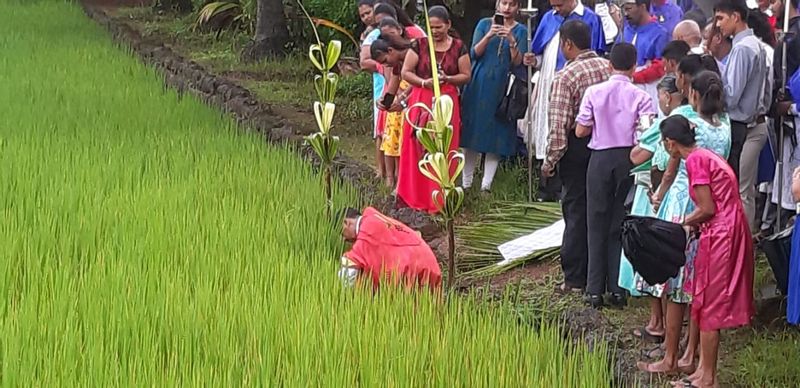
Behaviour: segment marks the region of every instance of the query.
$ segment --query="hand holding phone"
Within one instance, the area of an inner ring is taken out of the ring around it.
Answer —
[[[395,97],[396,96],[390,93],[386,93],[384,96],[383,101],[382,99],[381,104],[385,109],[389,109],[392,105],[394,101]]]
[[[500,14],[495,14],[494,17],[494,24],[497,25],[501,25],[501,26],[505,24],[505,19],[504,15]]]

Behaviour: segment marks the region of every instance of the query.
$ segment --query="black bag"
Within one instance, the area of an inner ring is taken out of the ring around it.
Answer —
[[[514,123],[518,120],[524,118],[528,107],[528,88],[524,80],[518,78],[511,72],[509,73],[504,95],[495,113],[497,118],[509,122]]]
[[[687,237],[684,229],[681,225],[650,217],[627,216],[623,222],[621,239],[623,249],[627,258],[633,267],[644,279],[648,284],[660,284],[678,275],[680,268],[686,263],[686,255]]]
[[[792,241],[793,226],[788,228],[765,239],[760,242],[760,247],[765,254],[772,270],[779,290],[781,291],[783,295],[788,295],[788,287],[789,265]]]

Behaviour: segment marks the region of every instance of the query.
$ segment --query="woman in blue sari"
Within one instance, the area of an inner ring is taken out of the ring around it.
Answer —
[[[476,27],[473,38],[474,44],[470,52],[472,64],[472,81],[465,86],[462,98],[462,129],[460,145],[464,148],[465,158],[463,185],[465,189],[471,188],[477,161],[481,154],[486,154],[484,168],[484,176],[481,186],[482,191],[489,191],[499,164],[501,157],[515,155],[517,148],[516,122],[512,122],[496,117],[495,113],[505,94],[509,75],[512,69],[522,63],[523,56],[528,50],[525,43],[527,38],[527,28],[516,21],[520,7],[520,0],[498,0],[496,4],[496,14],[503,16],[504,24],[494,24],[493,18],[482,19]]]
[[[656,165],[667,163],[652,159],[661,141],[660,126],[663,117],[655,121],[651,127],[640,136],[639,143],[631,152],[631,161],[637,167],[632,171],[635,177],[635,194],[632,206],[631,214],[636,216],[655,217],[655,212],[650,200],[651,189],[659,185],[651,183],[651,168]],[[667,115],[683,104],[684,97],[677,88],[676,78],[672,76],[665,76],[657,86],[660,111]],[[664,331],[662,306],[660,298],[651,298],[651,317],[647,325],[634,331],[634,335],[641,338],[659,342],[663,339]],[[636,276],[632,266],[623,252],[621,258],[620,265],[619,286],[626,290],[634,297],[648,296],[639,292],[636,287]]]

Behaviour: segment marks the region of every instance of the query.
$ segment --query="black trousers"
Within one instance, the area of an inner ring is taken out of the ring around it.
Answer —
[[[747,135],[747,123],[736,121],[731,121],[731,150],[728,159],[728,161],[738,180],[739,176],[739,166],[740,158]]]
[[[560,161],[557,167],[559,179],[561,183],[561,201],[562,213],[565,224],[563,243],[560,249],[561,264],[565,279],[565,283],[569,286],[582,288],[586,286],[588,258],[587,225],[586,176],[591,151],[587,148],[588,138],[579,139],[572,134],[569,139],[567,151]]]
[[[624,202],[634,182],[629,170],[633,167],[630,158],[630,147],[592,151],[586,177],[587,193],[588,261],[587,293],[591,295],[601,295],[607,291],[613,293],[622,293],[623,291],[618,282],[621,253],[621,227],[625,214]]]

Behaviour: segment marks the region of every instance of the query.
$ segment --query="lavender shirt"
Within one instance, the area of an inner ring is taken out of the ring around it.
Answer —
[[[656,116],[657,111],[649,94],[633,84],[630,78],[623,75],[615,74],[610,77],[608,81],[589,87],[585,92],[576,121],[583,126],[593,128],[590,141],[588,147],[593,150],[601,150],[624,147],[633,147],[636,143],[636,131],[640,117],[646,115]]]

